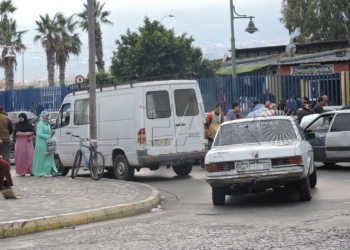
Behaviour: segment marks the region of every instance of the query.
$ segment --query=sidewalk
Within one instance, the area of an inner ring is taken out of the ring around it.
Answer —
[[[146,212],[159,204],[159,191],[148,185],[138,183],[121,181],[101,178],[98,182],[86,177],[78,177],[74,180],[69,176],[63,177],[45,178],[31,177],[27,175],[26,177],[20,177],[15,174],[14,166],[10,166],[14,184],[13,191],[17,194],[24,194],[24,199],[4,199],[1,194],[0,201],[0,239],[16,235],[20,235],[76,225],[117,218],[136,215]]]

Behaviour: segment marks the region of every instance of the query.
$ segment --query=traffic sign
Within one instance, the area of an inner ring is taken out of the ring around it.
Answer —
[[[75,83],[78,84],[83,84],[84,82],[84,77],[81,75],[77,75],[75,79]]]

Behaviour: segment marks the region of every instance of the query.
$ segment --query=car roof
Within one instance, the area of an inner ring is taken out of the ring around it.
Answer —
[[[291,121],[295,121],[295,119],[297,119],[292,116],[270,116],[266,117],[261,117],[249,118],[239,119],[228,121],[225,122],[220,125],[225,125],[237,123],[249,122],[258,121],[271,121],[272,119],[285,120]]]

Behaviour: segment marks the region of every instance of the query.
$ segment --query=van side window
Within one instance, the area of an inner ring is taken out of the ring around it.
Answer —
[[[169,95],[168,91],[150,91],[152,92],[147,92],[146,97],[146,101],[147,117],[150,119],[169,118],[171,115],[171,113]]]
[[[350,114],[338,114],[335,119],[332,125],[330,132],[337,132],[346,131],[350,131]]]
[[[56,122],[56,128],[61,128],[66,126],[69,125],[70,121],[70,109],[71,105],[69,102],[68,104],[64,104],[59,112]]]
[[[194,89],[182,89],[180,90],[175,90],[174,95],[175,98],[176,114],[178,117],[189,116],[195,116],[199,114],[198,105],[196,95],[196,93]]]
[[[87,99],[83,99],[85,100],[79,100],[75,101],[74,106],[74,125],[80,125],[89,124],[89,100]]]

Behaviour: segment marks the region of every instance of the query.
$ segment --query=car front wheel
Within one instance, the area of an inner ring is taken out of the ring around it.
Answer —
[[[312,199],[310,185],[309,176],[299,181],[297,185],[299,194],[299,199],[302,201],[310,201]]]
[[[212,201],[214,205],[225,205],[225,188],[223,187],[212,187]]]

